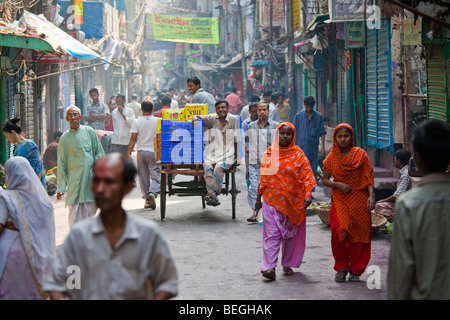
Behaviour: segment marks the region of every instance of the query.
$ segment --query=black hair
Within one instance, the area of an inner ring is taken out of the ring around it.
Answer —
[[[170,106],[172,101],[173,100],[169,97],[165,96],[163,96],[161,100],[162,105],[165,106]]]
[[[116,95],[116,99],[121,98],[123,98],[125,101],[126,98],[124,94],[119,93],[119,94]]]
[[[20,120],[20,118],[16,117],[15,118],[9,119],[3,127],[3,129],[2,127],[3,132],[8,132],[9,134],[12,130],[14,131],[18,134],[22,133],[22,129],[21,126],[17,124]]]
[[[412,142],[413,151],[418,153],[423,161],[428,171],[433,172],[445,172],[445,171],[450,163],[450,126],[441,120],[432,120],[424,122],[415,129],[411,142]]]
[[[261,100],[259,96],[255,94],[253,94],[251,98],[251,102],[259,102]]]
[[[154,106],[152,102],[153,101],[147,100],[143,100],[141,103],[141,108],[143,112],[152,112],[154,108]]]
[[[89,90],[89,96],[92,92],[93,93],[99,94],[99,92],[97,88],[93,88]]]
[[[304,104],[308,106],[314,107],[315,103],[315,100],[313,96],[308,96],[303,99]]]
[[[258,106],[262,104],[265,104],[267,107],[269,111],[269,103],[268,103],[264,101],[262,102],[258,102],[257,105]]]
[[[233,93],[236,93],[238,89],[235,87],[233,87],[232,90]]]
[[[63,133],[60,131],[55,131],[53,134],[53,140],[54,140],[59,137],[62,136]]]
[[[336,130],[335,136],[336,136],[338,132],[344,129],[353,137],[353,133],[351,129],[345,126],[344,126],[340,127],[340,128]]]
[[[216,107],[220,104],[225,103],[228,109],[229,108],[229,104],[228,101],[224,100],[220,100],[215,103],[215,107]]]
[[[135,166],[133,161],[129,157],[122,153],[120,153],[120,156],[123,166],[122,176],[124,185],[130,182],[134,182],[137,172],[136,166]]]
[[[395,157],[400,160],[400,161],[403,165],[407,165],[408,164],[411,157],[411,153],[408,150],[404,149],[398,149],[394,154]]]
[[[250,105],[249,103],[249,108],[248,108],[250,112],[251,107],[252,108],[257,108],[258,103],[257,105],[257,103],[252,103]]]
[[[271,96],[271,101],[274,101],[278,100],[279,96],[279,94],[277,93],[272,93]]]
[[[268,90],[269,91],[265,91],[263,94],[263,97],[271,96],[272,92]]]
[[[192,76],[188,78],[187,81],[187,82],[191,82],[195,84],[196,85],[201,85],[201,82],[199,78],[195,76]]]
[[[135,165],[134,164],[133,160],[123,153],[119,152],[112,152],[94,161],[93,168],[95,168],[95,167],[100,160],[106,157],[109,157],[117,155],[121,160],[123,166],[122,171],[123,186],[130,182],[134,182],[137,174],[137,169]]]

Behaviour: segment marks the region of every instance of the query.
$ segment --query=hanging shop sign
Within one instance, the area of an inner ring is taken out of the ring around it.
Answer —
[[[294,0],[292,1],[293,13],[293,31],[297,31],[301,30],[301,9],[300,0]]]
[[[345,35],[346,47],[349,48],[360,48],[365,47],[365,33],[364,29],[365,25],[362,21],[347,21],[349,22],[345,22]]]
[[[105,5],[103,2],[85,1],[78,1],[77,4],[71,3],[74,1],[62,0],[58,0],[57,2],[60,7],[59,14],[66,22],[66,27],[71,24],[73,29],[78,29],[84,32],[86,39],[98,38],[97,39],[103,38],[104,34],[104,19]]]
[[[170,15],[166,15],[152,14],[153,39],[176,42],[200,44],[220,44],[219,35],[219,26],[217,17],[206,18],[200,17],[182,17]]]
[[[422,45],[422,18],[418,17],[416,21],[414,18],[410,18],[403,20],[402,26],[403,28],[403,44],[406,45]]]
[[[330,19],[332,22],[353,21],[364,21],[364,12],[366,9],[366,5],[365,0],[355,0],[351,1],[343,0],[328,0],[328,5],[329,9]]]
[[[189,66],[193,63],[196,64],[200,63],[200,59],[201,53],[199,49],[192,49],[185,52],[185,55],[188,66]]]
[[[351,50],[349,49],[347,49],[346,54],[346,67],[347,69],[351,69],[352,65],[352,59]]]

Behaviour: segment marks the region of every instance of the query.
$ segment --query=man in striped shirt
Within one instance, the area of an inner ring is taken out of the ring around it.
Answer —
[[[304,106],[304,110],[300,111],[295,115],[294,124],[296,131],[296,143],[302,150],[308,159],[317,182],[317,169],[318,165],[319,141],[321,145],[320,151],[323,155],[324,149],[325,132],[323,116],[318,112],[314,110],[315,100],[313,96],[308,96],[303,99]]]

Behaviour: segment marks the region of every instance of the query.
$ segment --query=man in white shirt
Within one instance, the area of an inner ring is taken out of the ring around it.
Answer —
[[[81,221],[75,225],[59,249],[50,273],[44,282],[43,289],[49,292],[51,299],[97,300],[117,300],[170,299],[178,294],[178,279],[176,267],[170,253],[168,245],[157,225],[151,221],[125,211],[122,206],[122,200],[134,187],[136,169],[133,163],[127,156],[117,153],[111,153],[95,162],[93,170],[92,189],[100,213],[95,217]]]
[[[149,100],[144,100],[141,104],[142,115],[138,119],[134,121],[131,130],[131,135],[128,147],[128,155],[131,159],[131,153],[137,141],[137,167],[142,198],[146,200],[145,203],[144,208],[150,208],[154,210],[156,206],[155,198],[160,190],[160,176],[159,169],[155,155],[154,144],[157,128],[157,118],[153,116],[153,103]]]
[[[125,96],[122,94],[118,94],[116,97],[117,108],[113,110],[112,114],[114,130],[113,136],[111,142],[111,151],[114,152],[114,151],[121,152],[126,155],[128,154],[128,145],[130,140],[131,134],[130,130],[133,123],[135,119],[134,111],[130,108],[125,106]]]
[[[132,101],[127,104],[126,106],[132,109],[134,109],[133,110],[135,114],[135,118],[137,118],[140,116],[141,110],[141,106],[137,100],[138,100],[138,96],[135,94],[133,94],[132,97]]]

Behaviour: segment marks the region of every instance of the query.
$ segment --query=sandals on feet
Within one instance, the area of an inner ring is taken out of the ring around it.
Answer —
[[[256,215],[253,214],[250,218],[247,218],[248,223],[249,222],[256,223],[259,221],[256,219]]]
[[[349,278],[347,279],[351,282],[359,282],[360,280],[358,275],[356,275],[350,271],[349,274]]]
[[[289,276],[294,274],[294,272],[292,268],[288,267],[283,267],[283,274]]]
[[[338,270],[335,276],[335,281],[338,282],[345,282],[345,279],[347,275],[348,271],[346,270]]]
[[[265,271],[262,271],[262,273],[263,277],[264,277],[270,280],[274,280],[276,279],[276,275],[275,270],[274,268],[270,269],[269,269]]]
[[[211,196],[207,198],[207,200],[206,204],[212,206],[217,206],[221,204],[217,198],[213,196]]]

